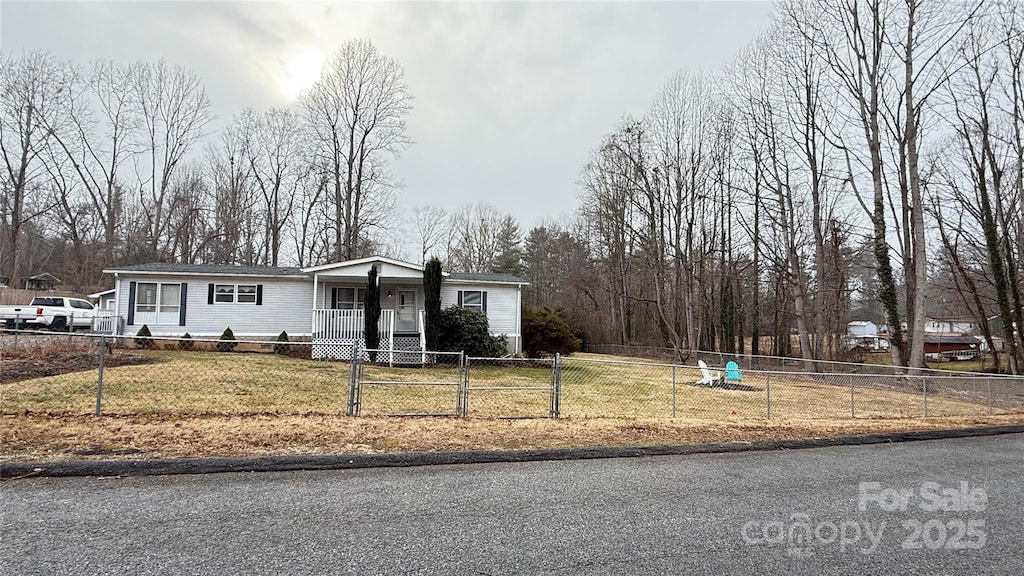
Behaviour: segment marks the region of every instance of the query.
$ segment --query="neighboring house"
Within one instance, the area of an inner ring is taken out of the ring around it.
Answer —
[[[967,318],[952,318],[940,319],[926,318],[925,323],[925,332],[931,334],[960,335],[971,334],[975,332],[977,328],[977,324],[973,319]]]
[[[55,286],[62,283],[60,279],[48,273],[43,273],[25,279],[25,289],[32,291],[48,291],[53,290]]]
[[[968,360],[977,357],[981,349],[980,341],[975,337],[959,335],[948,336],[931,334],[926,336],[924,346],[925,357],[932,360]]]
[[[875,323],[868,321],[853,321],[848,323],[848,335],[852,337],[877,336],[878,332],[878,327]]]
[[[113,310],[115,307],[115,289],[110,289],[105,291],[89,294],[88,298],[96,301],[96,308],[103,310]]]
[[[309,337],[313,341],[313,357],[349,358],[354,344],[363,345],[363,304],[369,268],[376,267],[380,284],[380,348],[421,352],[425,342],[423,331],[424,317],[423,266],[383,257],[372,257],[305,268],[158,263],[136,265],[104,270],[115,277],[114,297],[116,313],[124,319],[126,335],[133,335],[145,323],[153,335],[181,335],[187,332],[196,337],[218,337],[228,325],[238,338],[271,338],[286,330],[290,336]],[[457,306],[480,310],[486,314],[493,335],[507,335],[510,352],[521,353],[521,312],[523,279],[507,274],[444,273],[441,290],[442,308]]]
[[[854,321],[848,323],[847,348],[851,350],[859,348],[863,350],[876,351],[888,349],[889,342],[885,336],[879,335],[879,328],[875,323],[868,321]]]

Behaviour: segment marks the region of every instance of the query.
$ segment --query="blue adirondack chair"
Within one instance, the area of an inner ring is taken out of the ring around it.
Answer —
[[[731,361],[726,364],[726,381],[742,382],[742,376],[738,365],[735,361]]]

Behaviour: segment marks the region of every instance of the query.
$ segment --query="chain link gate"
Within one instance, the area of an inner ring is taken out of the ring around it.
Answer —
[[[390,358],[391,350],[366,350],[357,346],[353,348],[350,371],[348,416],[458,416],[462,414],[463,393],[465,385],[465,355],[461,352],[424,352],[415,354],[420,360],[416,362],[405,362],[400,366],[391,364],[383,358]],[[373,361],[374,357],[383,359],[378,362]]]
[[[462,398],[460,415],[464,417],[523,418],[559,417],[560,360],[557,354],[554,359],[498,358],[471,357],[466,359],[464,391]]]

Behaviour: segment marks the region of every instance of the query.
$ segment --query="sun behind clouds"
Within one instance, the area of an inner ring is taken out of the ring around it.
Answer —
[[[313,85],[320,77],[325,58],[321,53],[312,49],[306,49],[292,54],[285,59],[282,67],[279,71],[276,79],[279,91],[290,101],[295,101],[302,93]]]

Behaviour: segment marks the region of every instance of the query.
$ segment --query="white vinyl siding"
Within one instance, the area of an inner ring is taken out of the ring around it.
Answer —
[[[205,276],[137,275],[120,272],[117,313],[127,321],[130,282],[136,281],[136,299],[138,305],[139,287],[145,283],[187,284],[185,325],[180,327],[177,312],[169,325],[149,323],[150,330],[156,335],[179,336],[187,332],[196,337],[219,337],[226,327],[230,327],[237,337],[276,337],[283,329],[291,336],[309,336],[311,329],[312,280],[303,278],[209,277]],[[237,286],[262,286],[262,304],[237,302],[208,304],[209,284],[234,286],[237,301]],[[146,321],[136,313],[133,325],[126,326],[125,333],[132,336]]]
[[[442,301],[442,308],[457,306],[459,291],[463,291],[464,300],[467,291],[481,291],[487,293],[486,313],[490,331],[492,335],[506,335],[508,339],[509,352],[521,352],[519,328],[520,324],[519,311],[519,287],[515,285],[445,281],[442,285],[441,295]]]
[[[445,282],[442,286],[441,294],[442,300],[442,308],[458,305],[458,294],[459,290],[466,291],[483,291],[487,293],[487,308],[486,313],[492,335],[505,334],[512,335],[517,334],[518,324],[518,287],[513,285],[489,284],[463,284],[455,282]]]

